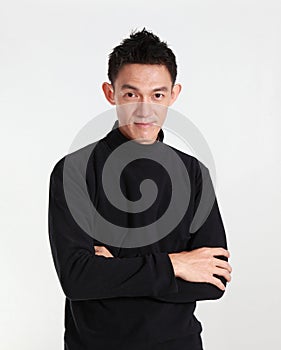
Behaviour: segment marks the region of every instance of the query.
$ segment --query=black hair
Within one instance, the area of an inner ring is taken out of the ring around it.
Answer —
[[[176,59],[174,54],[165,41],[160,41],[159,37],[144,28],[140,32],[133,31],[130,35],[130,37],[123,40],[120,45],[115,47],[109,56],[108,67],[108,78],[113,85],[121,68],[126,64],[131,64],[135,63],[142,64],[158,64],[165,65],[171,76],[172,83],[174,86],[177,74],[177,68]]]

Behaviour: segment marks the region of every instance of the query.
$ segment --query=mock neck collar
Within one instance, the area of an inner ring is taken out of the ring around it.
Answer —
[[[111,131],[106,135],[105,140],[110,148],[113,150],[122,144],[129,141],[133,141],[130,144],[133,150],[140,151],[147,151],[151,152],[158,151],[163,145],[164,133],[162,129],[162,127],[160,130],[158,134],[157,140],[153,143],[149,144],[142,144],[130,139],[120,131],[118,119],[117,119],[114,124]]]

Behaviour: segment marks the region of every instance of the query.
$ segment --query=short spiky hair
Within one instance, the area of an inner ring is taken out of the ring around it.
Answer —
[[[166,42],[160,41],[159,37],[158,37],[151,32],[143,28],[143,30],[138,32],[134,31],[130,34],[130,37],[123,40],[120,45],[116,46],[109,56],[108,67],[108,78],[113,85],[115,81],[120,69],[126,64],[138,63],[139,64],[161,64],[166,66],[171,76],[172,83],[174,86],[177,74],[177,67],[175,55],[169,47],[168,47]]]

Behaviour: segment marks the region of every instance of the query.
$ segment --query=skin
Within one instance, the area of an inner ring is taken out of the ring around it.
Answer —
[[[103,83],[102,88],[105,96],[109,103],[116,106],[117,113],[121,132],[130,139],[143,144],[150,144],[156,141],[158,133],[166,118],[167,108],[173,104],[177,98],[181,90],[181,84],[172,84],[170,73],[164,65],[126,64],[121,68],[113,85],[106,82]],[[145,123],[146,125],[140,124]]]
[[[109,103],[116,106],[119,123],[121,132],[130,139],[143,144],[150,144],[156,141],[158,133],[165,120],[167,108],[173,104],[177,98],[181,90],[181,85],[177,84],[173,85],[169,72],[164,65],[127,64],[121,68],[113,85],[106,82],[103,83],[102,88],[105,96]],[[229,263],[215,257],[220,256],[230,257],[229,251],[219,247],[204,247],[189,251],[185,251],[168,254],[170,258],[174,271],[175,276],[187,281],[196,282],[207,282],[217,286],[220,290],[225,290],[224,284],[217,278],[213,276],[215,274],[223,277],[230,283],[232,268]],[[108,258],[115,258],[105,246],[94,246],[95,255],[102,256]],[[141,121],[146,122],[154,121],[153,124],[144,126],[136,124]]]
[[[189,251],[185,251],[178,253],[174,253],[168,254],[171,260],[174,270],[175,276],[183,279],[187,281],[196,282],[207,282],[212,284],[216,286],[221,290],[225,290],[224,284],[217,278],[213,276],[214,273],[225,278],[227,282],[231,282],[231,276],[232,268],[229,263],[223,260],[217,258],[214,256],[224,256],[228,258],[230,257],[229,251],[223,248],[219,247],[214,248],[204,247]]]
[[[184,251],[177,253],[172,253],[168,254],[173,266],[175,276],[187,281],[196,282],[207,282],[217,286],[220,290],[225,290],[224,284],[217,278],[212,275],[215,274],[222,276],[229,282],[231,281],[231,273],[232,269],[229,263],[214,256],[222,256],[230,257],[229,251],[220,247],[214,248],[204,247],[189,251]],[[96,255],[103,256],[107,258],[114,257],[106,247],[102,246],[94,246],[95,252]]]

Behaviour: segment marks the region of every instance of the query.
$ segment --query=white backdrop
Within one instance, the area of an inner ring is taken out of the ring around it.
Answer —
[[[279,0],[199,1],[124,1],[48,0],[21,1],[11,0],[0,3],[0,50],[1,76],[0,80],[1,146],[1,280],[0,298],[1,302],[0,349],[11,350],[63,350],[64,297],[56,275],[51,256],[47,228],[47,214],[49,175],[56,161],[66,154],[75,135],[92,117],[110,108],[102,94],[101,85],[107,78],[107,57],[111,50],[134,29],[146,28],[153,31],[169,44],[176,54],[179,67],[178,81],[184,86],[181,95],[173,108],[188,116],[206,138],[215,158],[217,175],[216,190],[227,235],[233,269],[232,280],[223,298],[217,301],[199,301],[196,315],[205,327],[202,334],[205,350],[280,349],[281,302],[280,259],[280,169],[281,45],[281,4]],[[173,144],[176,140],[167,135],[167,143]]]

